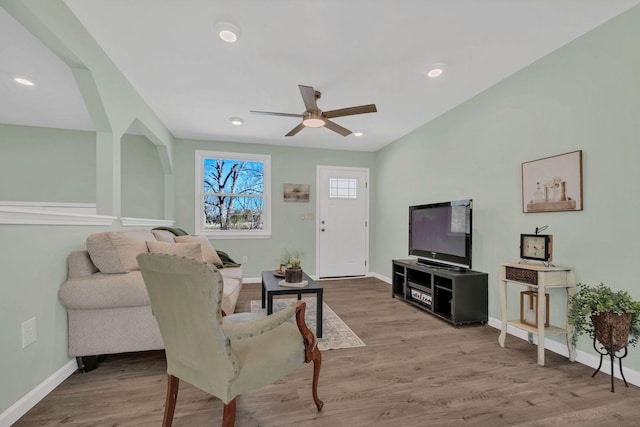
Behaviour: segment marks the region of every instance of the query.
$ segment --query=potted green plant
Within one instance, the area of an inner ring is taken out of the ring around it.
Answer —
[[[297,283],[302,282],[302,276],[301,259],[294,257],[290,257],[286,265],[285,274],[285,281],[289,283]]]
[[[285,251],[285,253],[281,260],[281,269],[284,268],[285,281],[288,283],[298,283],[302,282],[303,273],[302,269],[301,264],[300,254],[296,253],[290,253],[289,251]]]
[[[568,323],[574,327],[574,333],[571,344],[576,345],[578,336],[586,334],[593,339],[597,339],[607,351],[614,354],[619,350],[630,345],[635,347],[640,337],[640,303],[632,298],[628,292],[620,290],[615,291],[602,283],[596,286],[590,286],[579,283],[575,294],[569,298],[570,308],[568,315]]]

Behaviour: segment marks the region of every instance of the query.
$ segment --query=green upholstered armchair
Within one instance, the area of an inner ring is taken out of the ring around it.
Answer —
[[[223,321],[221,306],[223,286],[222,277],[215,267],[190,259],[171,255],[153,254],[140,254],[138,260],[151,301],[153,313],[158,323],[166,351],[168,383],[163,426],[171,426],[177,397],[179,378],[221,399],[224,404],[223,426],[233,426],[235,422],[236,406],[236,397],[245,392],[257,389],[278,380],[304,363],[314,362],[312,393],[318,411],[322,410],[323,402],[317,397],[317,386],[321,362],[321,355],[315,335],[309,330],[304,322],[305,303],[300,301],[284,310],[259,319],[240,323]],[[295,314],[297,325],[286,321]]]

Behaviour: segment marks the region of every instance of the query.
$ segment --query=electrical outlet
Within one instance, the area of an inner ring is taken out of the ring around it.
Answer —
[[[246,255],[242,257],[242,263],[246,263],[248,262],[248,258]]]
[[[33,343],[37,340],[36,322],[36,318],[34,317],[22,323],[22,349]]]

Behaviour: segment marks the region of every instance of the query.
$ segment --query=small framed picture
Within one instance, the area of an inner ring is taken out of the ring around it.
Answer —
[[[310,184],[284,184],[283,193],[285,202],[309,202],[310,198]]]
[[[541,212],[574,211],[579,211],[583,209],[582,172],[582,150],[571,152],[522,163],[522,196],[524,213]]]

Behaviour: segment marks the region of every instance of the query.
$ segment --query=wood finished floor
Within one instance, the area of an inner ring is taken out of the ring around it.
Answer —
[[[322,413],[316,412],[311,395],[312,365],[305,365],[277,383],[238,398],[236,426],[452,426],[640,426],[640,389],[634,386],[626,387],[616,378],[616,393],[610,393],[610,377],[601,373],[591,379],[592,369],[550,352],[546,352],[546,367],[536,365],[536,347],[509,335],[505,350],[498,346],[498,330],[488,326],[454,327],[399,300],[390,297],[390,286],[373,278],[323,281],[325,301],[365,343],[366,347],[325,351],[318,392],[325,403]],[[107,356],[97,370],[85,374],[75,373],[18,421],[14,426],[161,426],[166,386],[166,367],[162,351]],[[222,402],[182,381],[173,426],[220,426],[222,417]],[[248,284],[243,287],[237,311],[249,311],[250,299],[260,299],[260,285]]]

